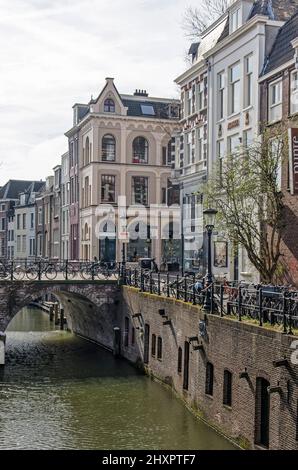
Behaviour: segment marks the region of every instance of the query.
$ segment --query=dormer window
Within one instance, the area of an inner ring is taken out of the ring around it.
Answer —
[[[231,12],[230,17],[230,33],[232,33],[236,31],[240,26],[241,12],[240,8],[237,9]]]
[[[109,113],[115,113],[115,103],[113,99],[109,98],[105,100],[104,105],[104,112]]]

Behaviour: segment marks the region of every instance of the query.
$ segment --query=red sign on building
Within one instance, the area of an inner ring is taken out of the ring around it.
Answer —
[[[292,194],[298,195],[298,128],[293,128],[289,129],[289,138],[290,160],[290,168],[291,186],[291,190]]]

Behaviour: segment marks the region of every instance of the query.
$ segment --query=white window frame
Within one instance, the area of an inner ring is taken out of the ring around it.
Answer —
[[[241,25],[241,8],[239,7],[230,12],[230,34],[231,34],[237,30]],[[237,19],[236,20],[236,21],[233,20]]]
[[[290,100],[290,114],[294,114],[298,113],[298,70],[296,69],[291,72],[291,82],[290,87],[291,85]]]
[[[247,55],[244,59],[244,78],[245,76],[244,83],[244,107],[247,108],[251,106],[252,106],[253,94],[253,62],[252,64],[253,57],[253,53]],[[249,61],[251,61],[251,67],[249,70],[248,64],[249,66]]]
[[[217,92],[218,96],[217,111],[217,121],[221,121],[224,117],[224,102],[225,82],[225,73],[226,72],[222,71],[217,74]]]
[[[228,71],[229,79],[229,116],[234,115],[239,113],[241,109],[241,102],[240,104],[241,98],[241,71],[240,60],[229,67]],[[233,80],[232,77],[232,72],[235,67],[239,67],[239,77],[237,80]],[[237,101],[235,100],[236,94],[234,90],[238,88],[239,97],[238,98],[238,102],[239,108],[236,109],[236,105],[235,107]]]
[[[269,118],[269,122],[276,122],[282,119],[282,100],[283,96],[282,83],[282,78],[280,78],[269,84],[269,107],[268,112]],[[274,102],[273,101],[273,89],[277,86],[279,86],[279,97],[278,101]],[[277,110],[279,110],[278,114],[277,115]]]

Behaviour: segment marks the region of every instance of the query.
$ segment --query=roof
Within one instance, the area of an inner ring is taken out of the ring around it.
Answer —
[[[262,75],[268,74],[275,69],[281,66],[294,58],[295,51],[291,44],[294,39],[298,37],[298,10],[297,13],[285,23],[285,25],[280,29],[275,41],[272,49],[268,57],[265,65],[263,71]]]
[[[127,115],[130,116],[153,118],[169,119],[169,107],[170,101],[167,103],[154,101],[144,100],[126,99],[122,99],[123,105],[128,108]],[[153,108],[153,114],[148,113],[144,113],[142,110],[142,106],[146,107],[145,109]]]
[[[34,184],[40,184],[41,182],[30,181],[26,180],[10,180],[1,188],[0,193],[0,199],[10,199],[17,200],[20,194],[28,190],[31,185]]]
[[[261,15],[268,16],[270,19],[280,21],[286,21],[293,15],[297,12],[298,8],[298,0],[256,0],[253,5],[248,19],[249,20],[257,15]],[[228,36],[229,36],[229,16],[226,21],[225,27],[222,34],[217,42],[220,42]]]

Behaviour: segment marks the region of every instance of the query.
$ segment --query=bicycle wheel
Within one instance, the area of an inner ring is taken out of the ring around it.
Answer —
[[[80,276],[85,280],[90,280],[92,277],[92,271],[90,267],[84,266],[86,267],[82,267],[82,269],[80,271]]]
[[[49,265],[45,270],[44,272],[47,279],[49,280],[53,280],[55,279],[57,275],[57,271],[55,267],[51,265]]]
[[[29,267],[31,268],[27,268],[26,272],[26,276],[28,279],[29,280],[36,280],[38,278],[38,274],[39,274],[37,269],[33,267]]]
[[[68,265],[67,270],[67,278],[70,279],[74,279],[76,277],[77,273],[77,271],[72,267],[74,266]],[[63,275],[66,280],[66,269],[63,269]]]
[[[14,269],[13,273],[13,277],[14,279],[19,281],[23,279],[25,275],[25,272],[22,267],[18,266]]]

